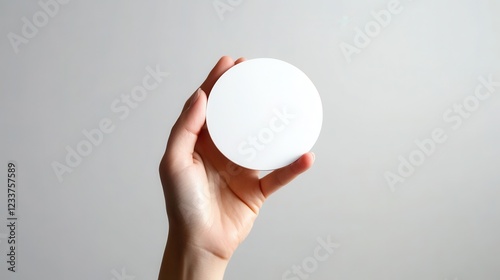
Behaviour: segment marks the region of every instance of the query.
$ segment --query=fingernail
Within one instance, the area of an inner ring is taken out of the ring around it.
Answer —
[[[315,157],[315,153],[311,152],[311,153],[313,157],[313,161],[315,161],[316,155]]]
[[[191,108],[192,105],[196,102],[199,97],[201,92],[201,88],[197,89],[196,91],[191,98],[191,99],[188,109]]]

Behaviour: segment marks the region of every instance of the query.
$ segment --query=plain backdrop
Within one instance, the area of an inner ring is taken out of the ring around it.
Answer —
[[[284,59],[303,70],[318,88],[324,107],[323,131],[313,149],[317,159],[312,169],[268,199],[250,235],[231,259],[225,278],[243,280],[257,279],[434,280],[498,279],[500,275],[500,63],[500,1],[490,0],[270,1],[221,0],[189,1],[91,1],[73,0],[66,2],[42,1],[0,1],[0,167],[0,279],[156,279],[168,231],[164,200],[157,169],[170,129],[188,96],[194,92],[221,55]],[[7,162],[14,160],[18,166],[17,188],[16,273],[8,272],[7,184]],[[85,133],[99,128],[102,121],[114,128],[69,167],[66,161],[69,151],[84,147]],[[138,102],[128,103],[124,101],[152,70],[167,72]],[[314,250],[328,238],[338,246],[319,260]],[[428,156],[417,144],[430,139],[436,129],[447,140],[427,145]],[[493,80],[490,96],[474,97],[478,86],[482,94],[488,93],[479,78]],[[68,166],[60,180],[53,168],[57,163]]]

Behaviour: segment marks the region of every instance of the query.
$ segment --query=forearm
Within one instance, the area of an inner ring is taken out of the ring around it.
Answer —
[[[186,245],[182,238],[179,238],[169,232],[169,234],[160,270],[159,280],[222,280],[228,263],[228,261],[220,258],[200,248],[192,246]]]

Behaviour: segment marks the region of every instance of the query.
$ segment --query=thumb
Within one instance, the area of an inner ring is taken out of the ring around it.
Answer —
[[[192,164],[194,148],[198,138],[198,136],[205,122],[205,118],[207,97],[204,91],[200,88],[193,94],[186,104],[187,106],[183,110],[178,119],[172,128],[165,154],[165,158],[171,168],[182,169]]]

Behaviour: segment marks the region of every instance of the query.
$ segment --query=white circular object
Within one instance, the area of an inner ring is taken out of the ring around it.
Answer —
[[[213,141],[222,154],[234,163],[247,168],[257,170],[273,170],[290,164],[312,148],[318,137],[321,129],[323,116],[321,100],[317,90],[311,81],[301,70],[290,64],[276,59],[266,58],[261,58],[244,61],[234,66],[224,73],[217,81],[211,91],[208,101],[206,115],[207,128]]]

